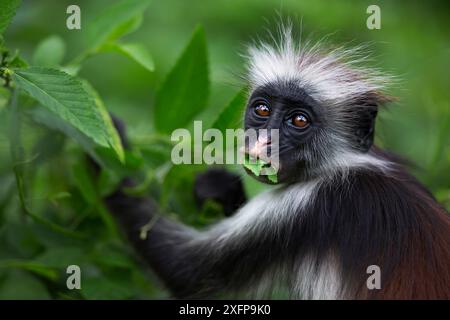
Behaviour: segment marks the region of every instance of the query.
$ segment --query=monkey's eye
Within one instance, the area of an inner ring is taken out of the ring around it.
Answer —
[[[296,126],[295,127],[303,129],[308,127],[310,124],[310,122],[308,118],[305,114],[300,113],[294,115],[291,120],[292,125]]]
[[[254,110],[257,115],[262,117],[266,117],[270,116],[270,109],[266,104],[262,103],[258,103],[255,107]]]

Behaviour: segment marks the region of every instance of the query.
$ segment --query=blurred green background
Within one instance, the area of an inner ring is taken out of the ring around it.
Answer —
[[[207,110],[204,117],[211,117],[232,99],[243,85],[238,76],[243,74],[245,46],[258,37],[267,38],[266,29],[274,30],[280,17],[289,17],[306,38],[320,39],[328,35],[331,44],[357,44],[369,42],[374,58],[373,65],[398,77],[398,83],[389,91],[399,100],[380,112],[376,133],[378,145],[407,157],[416,164],[413,173],[431,189],[441,203],[450,208],[450,4],[445,1],[412,2],[375,1],[265,1],[253,0],[179,1],[152,1],[146,12],[141,27],[123,39],[143,44],[153,56],[156,71],[149,72],[134,62],[114,53],[103,53],[88,59],[79,73],[80,77],[87,78],[98,91],[108,109],[126,122],[133,145],[140,146],[136,162],[143,162],[142,168],[150,170],[154,162],[153,153],[145,148],[154,130],[152,123],[152,109],[156,92],[188,42],[195,27],[201,23],[206,33],[211,84]],[[85,180],[82,151],[70,142],[62,149],[47,151],[53,147],[62,148],[53,141],[60,138],[56,135],[34,128],[32,134],[24,135],[26,145],[48,154],[47,158],[31,162],[27,169],[29,206],[36,212],[61,225],[89,235],[89,239],[74,239],[52,231],[23,217],[20,212],[9,158],[9,143],[4,134],[0,138],[0,298],[81,298],[92,299],[115,298],[158,298],[167,296],[153,275],[144,267],[120,238],[103,233],[102,208],[94,201],[88,202],[90,181]],[[67,46],[65,61],[70,61],[87,45],[83,27],[113,1],[66,1],[24,0],[5,36],[8,47],[18,49],[26,60],[31,61],[33,53],[40,41],[53,34],[63,37]],[[143,183],[144,192],[157,194],[167,210],[186,222],[200,226],[218,217],[213,206],[196,215],[190,189],[194,174],[199,168],[173,168],[160,179],[162,192]],[[82,291],[70,291],[65,288],[65,266],[71,264],[83,266]],[[66,9],[69,4],[77,4],[81,7],[82,30],[68,30],[65,26],[67,16]],[[381,7],[381,30],[368,30],[366,26],[366,7],[375,3]],[[245,177],[246,188],[251,195],[265,187]]]

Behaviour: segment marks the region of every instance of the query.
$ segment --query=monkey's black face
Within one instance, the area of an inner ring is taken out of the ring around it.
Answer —
[[[324,168],[332,162],[331,158],[336,156],[341,150],[352,148],[356,151],[360,146],[361,141],[357,141],[357,130],[366,134],[373,134],[373,122],[375,115],[371,115],[371,121],[363,128],[359,125],[354,126],[342,125],[342,119],[348,116],[319,103],[294,83],[285,82],[266,85],[258,88],[254,91],[249,99],[245,115],[245,130],[254,129],[258,132],[262,129],[267,129],[268,136],[258,135],[258,145],[255,149],[255,144],[246,146],[246,153],[253,157],[257,157],[268,154],[269,156],[278,151],[279,166],[277,174],[278,183],[287,183],[304,180],[322,173]],[[278,129],[278,144],[276,147],[270,133],[270,129]],[[247,168],[247,172],[262,182],[271,183],[267,176],[254,176]],[[354,119],[354,123],[360,123],[358,109],[351,114]]]
[[[268,135],[262,144],[268,149],[260,151],[263,154],[273,155],[278,150],[279,166],[277,174],[278,182],[288,182],[292,179],[296,180],[306,174],[308,157],[307,156],[307,150],[310,145],[313,138],[318,132],[323,125],[323,120],[324,116],[319,104],[315,101],[302,90],[299,90],[297,86],[286,83],[285,84],[269,85],[256,89],[251,96],[249,100],[245,116],[245,129],[254,129],[258,132],[261,129],[267,129]],[[274,129],[278,130],[279,143],[275,147],[273,139],[269,131]],[[246,151],[255,157],[261,155],[252,153],[252,144],[246,147]],[[269,182],[266,176],[262,176],[255,177],[259,180],[265,182]],[[261,140],[261,135],[258,134],[258,139]]]

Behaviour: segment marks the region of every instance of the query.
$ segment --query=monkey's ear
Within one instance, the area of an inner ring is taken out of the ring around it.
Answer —
[[[374,93],[373,95],[363,100],[358,103],[357,120],[357,124],[355,128],[355,148],[363,152],[367,152],[371,147],[373,143],[374,138],[375,126],[375,122],[378,111],[379,106],[383,105],[387,103],[395,100],[395,98],[390,96],[382,95],[378,93]]]
[[[378,111],[378,107],[375,105],[365,105],[358,110],[358,116],[357,125],[355,129],[355,148],[363,152],[367,152],[371,147],[373,143],[375,128],[375,121]]]

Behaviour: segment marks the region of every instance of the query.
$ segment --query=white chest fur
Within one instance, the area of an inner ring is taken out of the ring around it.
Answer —
[[[243,207],[233,216],[223,221],[208,231],[209,236],[217,241],[217,246],[227,245],[231,242],[244,242],[245,237],[257,236],[258,233],[272,232],[275,238],[282,231],[277,228],[286,223],[286,219],[290,220],[294,218],[293,213],[301,213],[301,209],[306,207],[313,201],[320,182],[315,181],[297,184],[281,189],[274,189],[259,195]],[[249,297],[264,297],[271,296],[274,291],[283,291],[287,297],[299,299],[342,299],[340,292],[341,283],[339,275],[339,266],[333,254],[329,254],[317,264],[313,256],[307,255],[300,257],[298,263],[293,266],[280,266],[268,269],[257,285],[249,290]],[[269,263],[262,261],[261,263]]]

